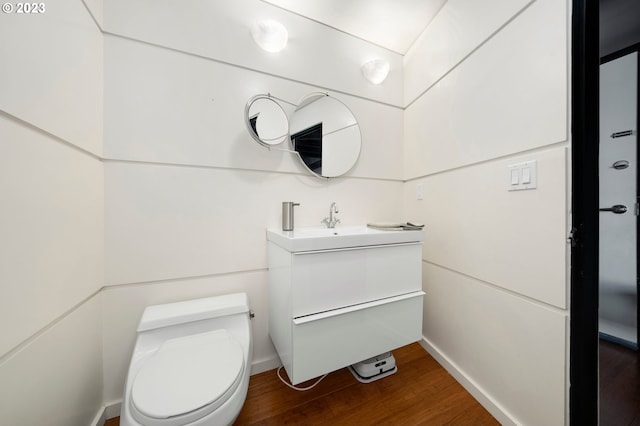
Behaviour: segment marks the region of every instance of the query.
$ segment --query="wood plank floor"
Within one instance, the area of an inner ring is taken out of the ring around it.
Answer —
[[[393,425],[498,425],[497,421],[417,343],[393,351],[398,367],[396,374],[368,384],[359,383],[346,368],[332,373],[313,389],[305,392],[300,392],[290,389],[280,382],[273,370],[252,377],[248,397],[236,425],[374,425],[378,424]]]
[[[600,340],[600,426],[640,426],[640,352],[632,350],[604,340]]]
[[[251,377],[248,394],[244,407],[235,424],[240,425],[425,425],[493,425],[499,424],[479,403],[417,343],[393,351],[398,367],[398,373],[368,384],[359,383],[346,368],[330,374],[313,389],[303,392],[296,391],[285,386],[277,377],[274,369]],[[105,426],[119,426],[119,419],[111,419]],[[314,381],[297,385],[303,387]]]

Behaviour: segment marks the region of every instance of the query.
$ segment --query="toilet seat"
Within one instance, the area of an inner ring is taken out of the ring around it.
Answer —
[[[157,351],[146,360],[138,372],[133,382],[130,401],[131,413],[138,422],[151,426],[174,426],[187,424],[195,421],[214,411],[227,401],[237,388],[242,379],[245,367],[243,350],[239,342],[225,330],[217,330],[209,332],[171,339],[164,342]]]

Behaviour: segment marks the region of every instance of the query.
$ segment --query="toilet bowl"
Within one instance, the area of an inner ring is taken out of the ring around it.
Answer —
[[[248,301],[245,292],[228,295],[146,307],[137,329],[137,337],[126,380],[121,411],[120,426],[190,426],[228,425],[233,423],[242,409],[248,388],[252,356],[252,337]]]

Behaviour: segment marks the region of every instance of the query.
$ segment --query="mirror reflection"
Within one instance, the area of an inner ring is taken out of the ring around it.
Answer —
[[[361,147],[361,135],[357,120],[347,106],[338,100],[324,93],[312,93],[302,100],[290,118],[289,130],[293,148],[299,155],[303,163],[312,173],[322,177],[335,177],[343,174],[350,170],[358,159]]]
[[[340,176],[349,171],[355,164],[359,156],[361,147],[361,137],[359,125],[354,115],[346,105],[325,93],[318,93],[307,94],[297,105],[268,94],[255,95],[247,103],[245,109],[245,123],[252,138],[261,145],[269,149],[290,152],[300,159],[305,168],[315,176],[325,178]],[[293,150],[275,146],[290,139]],[[283,108],[283,104],[296,109],[288,116]]]
[[[245,119],[248,130],[253,139],[262,145],[268,147],[279,144],[285,141],[289,137],[288,129],[289,125],[287,116],[281,105],[273,98],[269,95],[257,95],[249,100],[245,109]]]

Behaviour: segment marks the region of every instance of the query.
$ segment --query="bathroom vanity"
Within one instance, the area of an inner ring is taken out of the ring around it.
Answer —
[[[424,231],[384,231],[358,226],[331,229],[321,228],[300,228],[290,232],[272,228],[267,231],[269,267],[269,334],[292,383],[296,384],[422,339],[422,323],[421,256]]]

